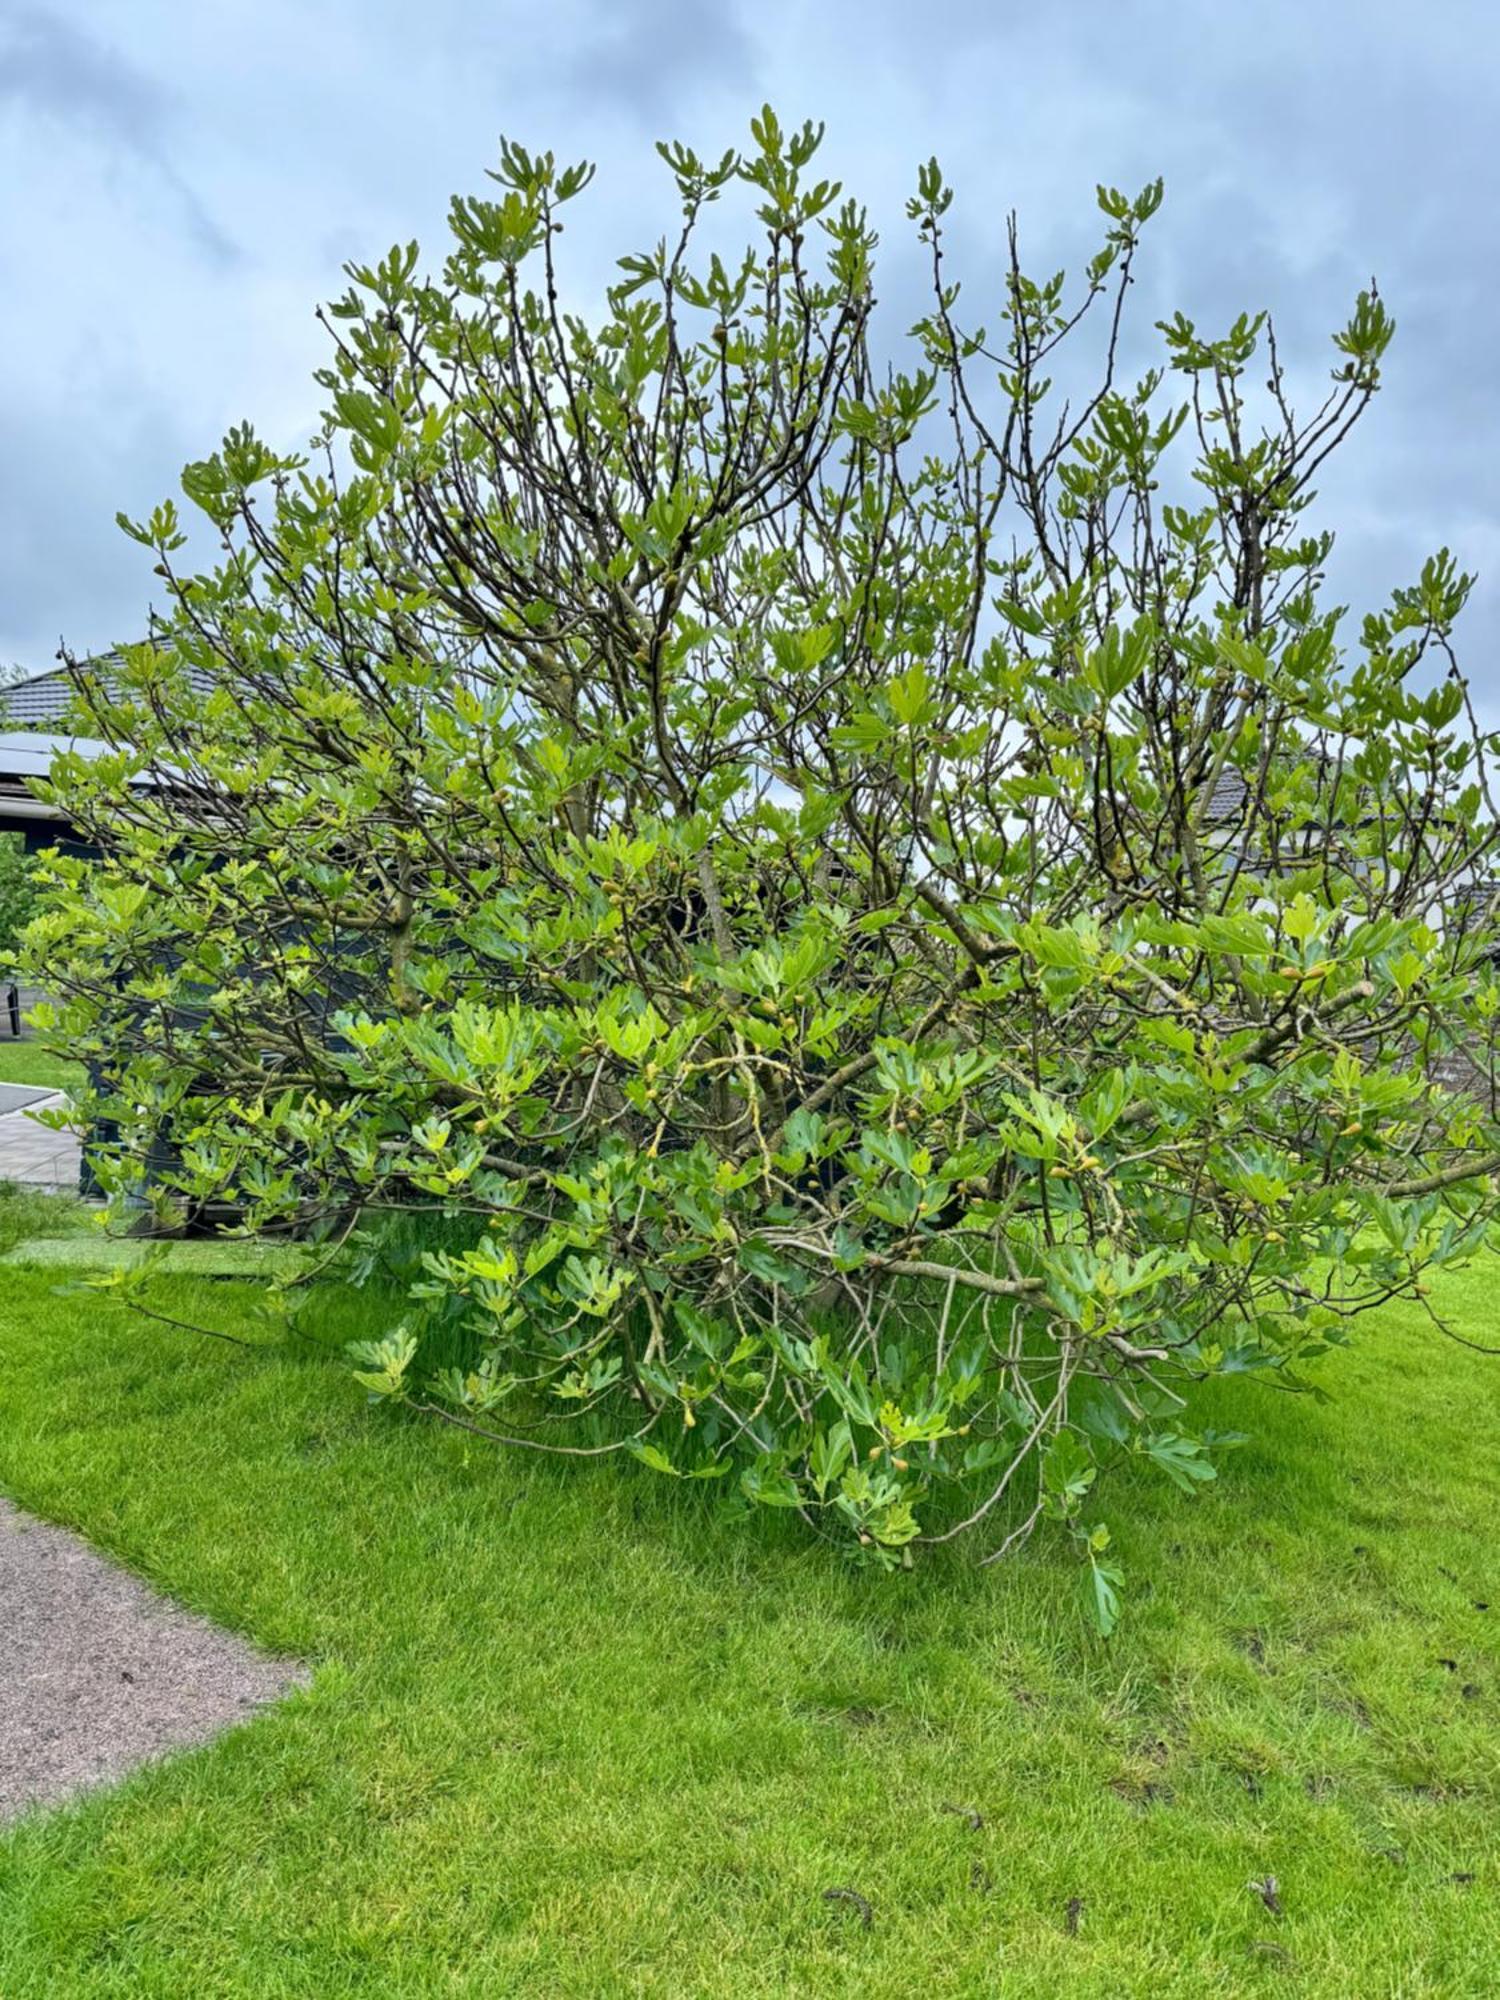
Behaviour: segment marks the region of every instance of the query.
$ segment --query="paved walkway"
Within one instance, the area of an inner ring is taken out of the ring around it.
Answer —
[[[308,1681],[301,1663],[262,1655],[240,1637],[169,1602],[66,1531],[31,1518],[0,1498],[0,1822],[35,1805],[55,1804],[82,1789],[117,1780],[141,1763],[210,1738]]]
[[[7,1084],[0,1086],[0,1181],[70,1192],[77,1192],[81,1147],[74,1133],[53,1131],[37,1123],[31,1112],[59,1106],[65,1101],[63,1093]]]

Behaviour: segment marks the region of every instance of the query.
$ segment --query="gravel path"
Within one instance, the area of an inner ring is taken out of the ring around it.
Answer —
[[[114,1781],[149,1759],[207,1740],[310,1678],[300,1663],[263,1657],[239,1637],[172,1604],[66,1531],[37,1521],[0,1498],[0,1821],[34,1804],[58,1802],[85,1788]]]

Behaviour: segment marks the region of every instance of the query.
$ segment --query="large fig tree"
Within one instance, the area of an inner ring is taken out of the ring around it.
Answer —
[[[873,228],[813,166],[819,134],[787,131],[766,111],[743,154],[660,149],[681,197],[681,230],[634,256],[593,314],[556,264],[562,213],[590,176],[506,145],[490,196],[454,201],[447,263],[424,276],[415,244],[361,268],[327,314],[326,415],[306,454],[283,456],[240,428],[182,484],[223,545],[216,567],[196,568],[173,503],[126,529],[154,553],[164,608],[108,676],[77,668],[88,729],[116,754],[59,766],[56,791],[106,850],[100,865],[68,865],[33,938],[58,1044],[95,1065],[84,1109],[115,1133],[97,1167],[121,1207],[233,1202],[253,1226],[294,1219],[366,1238],[382,1209],[423,1202],[473,1219],[431,1253],[399,1324],[376,1325],[357,1362],[369,1386],[526,1448],[631,1453],[665,1476],[720,1479],[737,1504],[785,1508],[886,1562],[969,1529],[995,1554],[1048,1515],[1076,1533],[1106,1625],[1116,1584],[1093,1486],[1112,1463],[1144,1458],[1188,1491],[1214,1471],[1190,1391],[1206,1375],[1253,1370],[1293,1386],[1359,1313],[1475,1247],[1493,1212],[1497,1133],[1484,1075],[1452,1091],[1442,1059],[1490,1045],[1487,749],[1449,643],[1468,585],[1445,554],[1355,625],[1321,591],[1332,538],[1309,519],[1315,475],[1374,397],[1393,324],[1373,291],[1357,299],[1319,407],[1296,412],[1270,325],[1160,325],[1160,366],[1127,380],[1127,308],[1140,235],[1161,196],[1100,190],[1101,246],[1077,282],[1029,276],[1018,249],[961,293],[944,260],[949,191],[931,163],[907,212],[930,266],[930,303],[908,336],[877,315]],[[754,206],[754,246],[730,254],[725,211]]]

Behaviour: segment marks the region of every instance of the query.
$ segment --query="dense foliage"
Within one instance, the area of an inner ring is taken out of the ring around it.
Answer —
[[[110,685],[78,679],[112,759],[63,762],[57,788],[110,848],[105,866],[70,868],[34,936],[63,1047],[102,1065],[97,1107],[120,1124],[105,1181],[162,1209],[229,1196],[258,1224],[293,1217],[364,1235],[380,1209],[426,1199],[476,1223],[426,1255],[400,1324],[374,1328],[358,1362],[368,1386],[528,1447],[632,1452],[665,1475],[723,1479],[735,1504],[790,1507],[883,1560],[978,1524],[997,1552],[1044,1515],[1077,1533],[1100,1622],[1112,1622],[1116,1581],[1092,1488],[1122,1456],[1144,1456],[1189,1492],[1214,1469],[1183,1395],[1205,1373],[1254,1369],[1292,1386],[1357,1313],[1472,1245],[1493,1208],[1489,1113],[1434,1082],[1433,1055],[1483,1038],[1495,1004],[1480,879],[1495,832],[1478,731],[1448,643],[1469,584],[1443,554],[1352,634],[1319,592],[1332,537],[1307,525],[1314,475],[1376,393],[1392,323],[1372,292],[1339,334],[1327,399],[1298,416],[1269,325],[1252,317],[1213,337],[1179,317],[1160,327],[1163,366],[1126,380],[1122,323],[1140,236],[1161,196],[1099,190],[1103,241],[1079,284],[1028,276],[1016,245],[975,313],[943,261],[948,190],[931,164],[908,211],[931,263],[931,300],[903,369],[876,363],[873,231],[811,167],[818,139],[762,115],[750,150],[712,164],[664,147],[684,215],[677,239],[629,258],[597,319],[577,314],[554,264],[561,212],[590,176],[506,146],[494,197],[454,201],[452,253],[434,279],[399,247],[330,308],[325,424],[305,458],[275,454],[246,427],[182,481],[224,542],[218,567],[195,572],[173,504],[127,529],[154,552],[169,608]],[[731,256],[715,202],[749,191],[761,236]]]
[[[4,985],[12,974],[20,936],[31,916],[35,902],[36,885],[34,864],[26,852],[21,835],[0,833],[0,985]]]

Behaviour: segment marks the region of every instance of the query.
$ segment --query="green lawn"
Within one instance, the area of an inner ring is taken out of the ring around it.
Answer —
[[[253,1239],[221,1238],[155,1241],[105,1236],[92,1230],[30,1241],[13,1248],[0,1247],[0,1266],[25,1265],[81,1275],[110,1270],[132,1270],[149,1265],[174,1275],[180,1273],[246,1277],[296,1275],[308,1259],[298,1247]]]
[[[588,1467],[512,1455],[379,1409],[314,1351],[242,1351],[132,1321],[106,1301],[57,1294],[58,1271],[0,1272],[0,1489],[95,1541],[193,1606],[316,1665],[313,1688],[234,1734],[65,1812],[34,1816],[0,1842],[0,1995],[21,1996],[626,1996],[1323,1996],[1486,1996],[1500,1989],[1500,1365],[1443,1340],[1405,1312],[1386,1312],[1328,1372],[1328,1407],[1241,1384],[1214,1409],[1258,1438],[1196,1504],[1145,1478],[1109,1497],[1134,1592],[1126,1625],[1108,1648],[1086,1635],[1071,1562],[1046,1540],[990,1571],[962,1555],[884,1579],[848,1571],[778,1517],[751,1530],[719,1523],[709,1502],[633,1466]],[[173,1273],[160,1282],[165,1307],[258,1336],[250,1287]],[[1494,1267],[1446,1284],[1446,1304],[1474,1336],[1493,1338]],[[1280,1916],[1246,1886],[1270,1875]]]
[[[51,1054],[37,1041],[16,1041],[3,1038],[0,1042],[0,1082],[65,1089],[83,1080],[82,1066]]]

